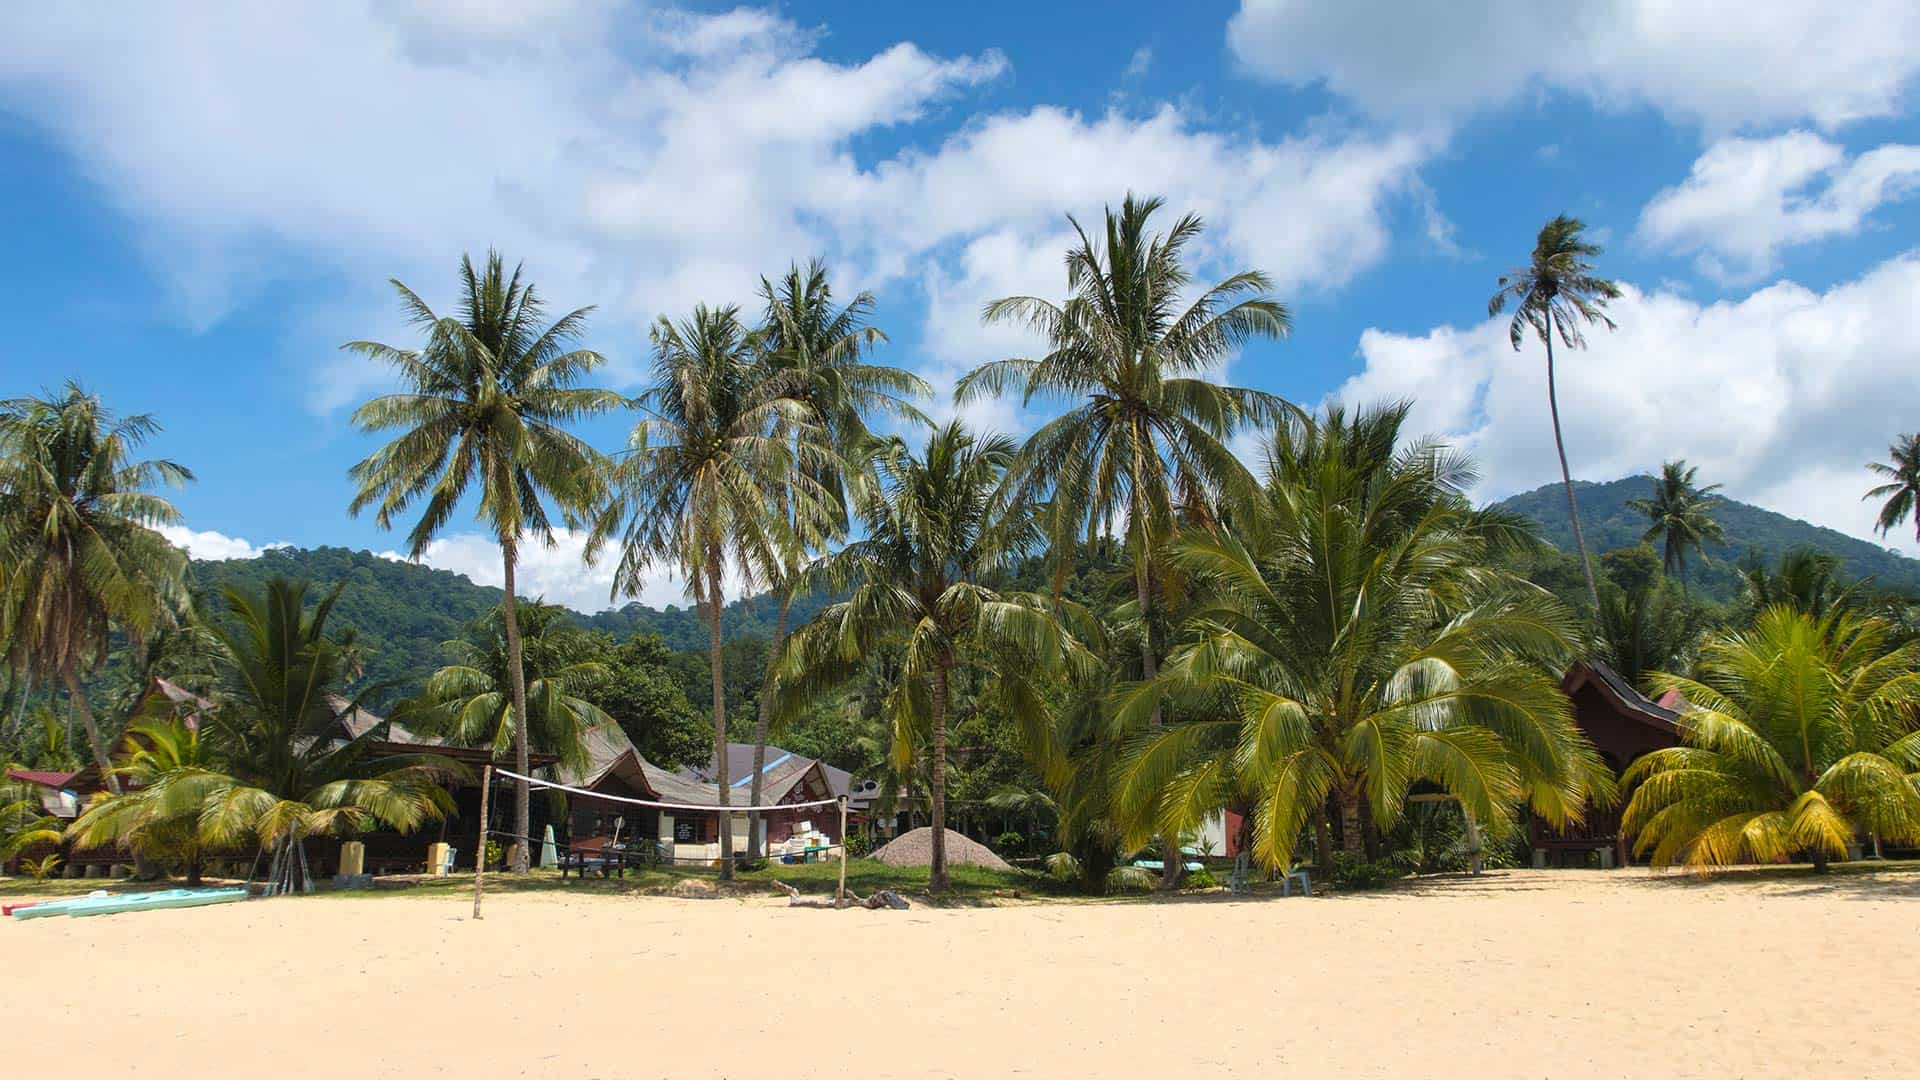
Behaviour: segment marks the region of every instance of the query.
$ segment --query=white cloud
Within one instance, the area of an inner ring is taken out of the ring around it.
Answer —
[[[1124,72],[1125,77],[1131,79],[1143,77],[1151,68],[1153,60],[1153,50],[1150,46],[1142,45],[1134,51]]]
[[[744,9],[710,17],[608,0],[556,0],[539,7],[458,0],[258,6],[235,2],[174,9],[132,4],[0,10],[0,105],[45,126],[131,219],[198,322],[210,322],[274,275],[351,283],[348,296],[308,295],[332,322],[309,316],[287,345],[309,371],[311,406],[325,413],[381,384],[363,359],[321,351],[348,337],[400,334],[384,279],[396,275],[445,303],[456,254],[491,246],[522,259],[555,304],[601,303],[595,342],[613,355],[621,384],[635,376],[645,325],[700,300],[747,299],[758,276],[793,258],[823,255],[867,287],[940,283],[929,298],[975,306],[996,274],[970,269],[973,245],[1008,244],[1033,253],[1060,231],[1067,208],[1089,216],[1130,189],[1167,194],[1175,211],[1200,210],[1215,224],[1205,256],[1273,272],[1283,293],[1337,288],[1385,254],[1391,203],[1418,192],[1416,168],[1438,147],[1416,138],[1324,129],[1276,140],[1214,130],[1184,107],[1084,114],[1044,105],[965,118],[965,95],[1008,72],[998,52],[938,58],[907,42],[847,61],[814,56],[815,34],[769,11]],[[932,310],[935,366],[968,367],[991,336],[966,333],[974,311]],[[866,147],[888,131],[907,131],[909,148],[876,158]],[[1056,248],[1049,287],[1060,289]]]
[[[638,595],[609,598],[619,551],[610,548],[591,566],[585,560],[586,534],[566,529],[557,529],[552,547],[532,541],[521,549],[516,570],[517,594],[589,613],[619,607],[635,601],[656,609],[691,605],[684,581],[664,568],[650,568]],[[504,587],[504,569],[500,549],[492,537],[477,533],[455,533],[431,541],[420,561],[432,567],[462,574],[476,583],[497,588]],[[730,599],[738,599],[742,591],[731,573],[723,581],[723,590]],[[379,555],[399,561],[410,561],[400,552],[386,551]]]
[[[1780,249],[1859,231],[1876,207],[1911,194],[1920,184],[1920,146],[1889,144],[1851,158],[1840,145],[1808,132],[1796,131],[1765,139],[1727,138],[1712,145],[1695,162],[1686,181],[1658,193],[1644,210],[1639,223],[1640,240],[1663,250],[1696,255],[1700,271],[1722,282],[1755,280],[1775,270]]]
[[[291,546],[285,542],[270,542],[256,545],[245,539],[226,535],[216,531],[196,531],[180,525],[159,526],[157,531],[172,544],[187,552],[193,559],[208,560],[243,559],[252,558],[270,550]]]
[[[1575,477],[1603,480],[1656,469],[1662,460],[1684,457],[1731,495],[1871,540],[1874,508],[1859,497],[1871,484],[1863,464],[1881,459],[1896,433],[1915,427],[1909,405],[1920,393],[1920,346],[1906,330],[1906,316],[1920,298],[1920,252],[1882,263],[1858,279],[1818,293],[1787,281],[1738,299],[1703,305],[1674,293],[1629,291],[1612,309],[1620,329],[1590,333],[1588,352],[1558,351],[1557,384],[1568,453]],[[1482,498],[1496,498],[1558,479],[1546,403],[1543,353],[1532,339],[1519,353],[1509,347],[1504,319],[1464,328],[1442,327],[1419,337],[1369,330],[1360,341],[1364,369],[1335,394],[1350,403],[1402,397],[1416,398],[1412,429],[1447,434],[1483,464]],[[1882,541],[1915,553],[1911,536]]]
[[[1335,4],[1303,0],[1243,0],[1228,29],[1229,44],[1239,61],[1258,74],[1293,85],[1319,84],[1375,113],[1448,119],[1547,90],[1578,95],[1610,110],[1649,106],[1670,116],[1717,130],[1807,119],[1824,128],[1896,112],[1920,65],[1920,7],[1909,0],[1863,0],[1840,9],[1818,0],[1596,0],[1576,5],[1539,3],[1534,0],[1468,0],[1445,4],[1358,0]]]

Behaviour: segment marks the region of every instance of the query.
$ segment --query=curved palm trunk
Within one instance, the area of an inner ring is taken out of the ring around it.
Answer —
[[[1580,521],[1574,487],[1572,483],[1561,430],[1555,382],[1553,343],[1554,317],[1549,310],[1549,326],[1545,341],[1547,356],[1547,379],[1551,420],[1559,463],[1562,473],[1573,534],[1579,555],[1592,609],[1597,612],[1599,608],[1597,589]]]
[[[761,804],[766,753],[770,725],[771,697],[767,690],[770,679],[763,678],[755,730],[755,742],[750,789],[749,807],[757,807]],[[787,634],[792,596],[790,589],[783,587],[780,596],[775,635],[772,640],[768,661],[769,675],[777,662]],[[761,855],[761,840],[760,815],[756,809],[749,816],[748,862],[757,862]]]
[[[107,788],[114,796],[123,793],[118,779],[112,770],[113,766],[80,678],[69,663],[61,672],[63,681],[68,690],[73,711],[79,714],[96,765]]]
[[[946,786],[947,718],[949,688],[948,663],[943,656],[935,662],[935,680],[932,707],[932,732],[931,855],[929,891],[934,894],[944,893],[949,886],[945,835],[946,827]]]
[[[718,833],[720,849],[720,879],[729,882],[733,877],[734,868],[730,793],[731,787],[727,747],[728,737],[723,669],[722,614],[723,599],[718,553],[713,553],[710,559],[709,583],[710,659],[715,749],[715,762],[719,812]]]
[[[505,597],[503,606],[514,714],[514,744],[516,771],[523,776],[530,775],[530,754],[522,644],[517,619],[516,580],[517,545],[515,541],[502,539],[504,569]],[[523,874],[529,872],[530,802],[530,786],[525,780],[515,781],[515,836],[512,872]]]

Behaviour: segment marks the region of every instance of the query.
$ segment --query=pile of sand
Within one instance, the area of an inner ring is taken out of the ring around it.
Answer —
[[[933,833],[930,827],[921,827],[905,833],[873,852],[871,857],[893,867],[929,866],[931,862]],[[998,870],[1011,870],[1010,865],[986,847],[948,828],[945,847],[948,865],[966,865]]]

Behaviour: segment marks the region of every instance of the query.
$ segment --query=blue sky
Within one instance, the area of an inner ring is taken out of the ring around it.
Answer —
[[[979,361],[1026,351],[1019,334],[978,326],[980,302],[1010,292],[1058,293],[1065,214],[1091,217],[1133,188],[1209,219],[1199,271],[1267,270],[1296,314],[1292,339],[1247,348],[1226,377],[1305,401],[1415,396],[1417,422],[1476,453],[1488,499],[1554,479],[1538,350],[1513,353],[1483,307],[1499,271],[1523,259],[1539,223],[1563,210],[1588,220],[1609,248],[1603,267],[1630,287],[1613,332],[1563,364],[1562,399],[1575,474],[1602,481],[1685,456],[1732,493],[1854,534],[1871,535],[1863,466],[1913,420],[1920,354],[1909,320],[1920,301],[1919,5],[1865,2],[1838,19],[1816,4],[1599,2],[1570,15],[1506,0],[1416,6],[1269,1],[1160,5],[809,3],[767,8],[587,1],[379,0],[366,4],[30,6],[0,14],[0,313],[13,329],[0,349],[0,396],[28,394],[75,376],[121,410],[154,412],[167,428],[152,450],[190,465],[200,479],[178,496],[197,555],[233,554],[280,542],[391,549],[398,539],[347,515],[347,468],[374,445],[347,423],[352,406],[386,387],[382,373],[336,348],[353,337],[409,342],[384,280],[392,275],[444,303],[460,253],[495,246],[525,263],[555,308],[598,304],[590,343],[611,358],[607,383],[635,391],[650,320],[702,301],[748,301],[756,276],[815,255],[829,259],[841,290],[874,290],[891,360],[943,387]],[[587,608],[605,603],[605,571],[581,567],[572,542],[533,558],[528,589]],[[494,550],[463,520],[427,560],[497,583]],[[976,423],[1022,432],[1045,413],[989,404],[967,410]],[[609,419],[586,432],[611,449],[627,422]],[[663,573],[644,598],[663,604],[680,592]]]

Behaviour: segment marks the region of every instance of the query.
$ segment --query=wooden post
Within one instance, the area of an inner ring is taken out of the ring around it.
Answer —
[[[844,906],[846,902],[847,848],[847,814],[848,798],[844,795],[838,796],[840,858],[838,887],[836,897],[836,906]]]
[[[474,893],[473,918],[480,921],[483,917],[481,911],[486,852],[489,796],[490,791],[492,767],[490,763],[483,768],[482,789],[480,800],[478,836],[476,846],[476,868]]]

